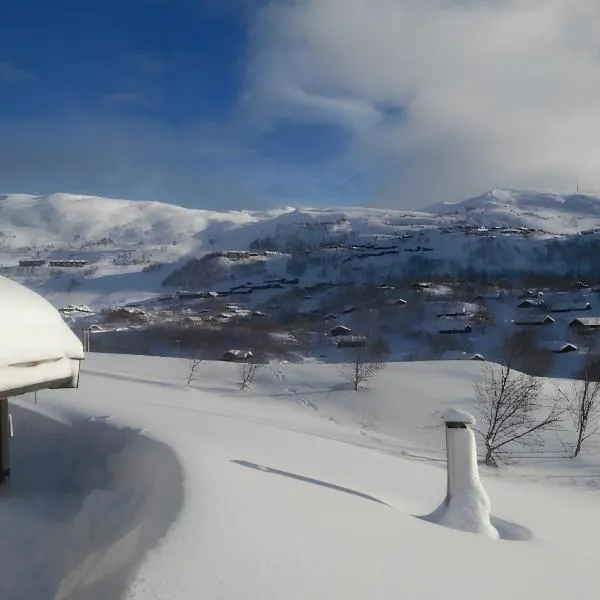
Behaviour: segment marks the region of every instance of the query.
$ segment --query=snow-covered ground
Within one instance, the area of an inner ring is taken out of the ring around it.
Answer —
[[[503,539],[496,540],[447,528],[424,520],[446,496],[444,437],[441,416],[448,408],[473,409],[472,383],[481,366],[479,362],[390,363],[364,392],[352,392],[336,366],[315,364],[274,364],[261,370],[252,391],[238,391],[238,365],[202,362],[191,385],[186,385],[188,362],[176,359],[91,354],[84,363],[79,390],[38,392],[38,405],[27,395],[14,400],[14,481],[0,492],[1,599],[177,599],[410,598],[536,598],[595,597],[597,590],[596,566],[600,540],[593,532],[598,519],[597,487],[600,457],[596,440],[580,459],[568,460],[551,444],[553,451],[503,470],[482,469],[482,483],[491,500],[493,523]]]

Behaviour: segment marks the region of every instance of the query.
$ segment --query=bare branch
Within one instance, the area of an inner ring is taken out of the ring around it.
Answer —
[[[240,365],[239,376],[240,392],[248,389],[252,383],[254,383],[256,376],[258,370],[261,365],[253,360],[248,360],[250,361],[245,362]]]
[[[385,364],[371,355],[367,347],[352,348],[351,361],[341,366],[341,373],[348,379],[352,386],[353,390],[358,391],[362,385],[369,381],[380,371],[385,367]]]
[[[194,358],[189,361],[189,370],[187,378],[187,385],[191,385],[192,381],[196,380],[198,369],[201,363],[201,359],[197,358]]]
[[[482,424],[481,429],[477,431],[483,439],[486,451],[485,460],[488,464],[496,465],[501,455],[510,456],[512,443],[530,446],[542,445],[543,441],[538,435],[542,431],[555,427],[561,419],[563,411],[556,397],[550,407],[543,407],[539,401],[543,387],[543,381],[538,378],[513,370],[510,363],[504,366],[485,362],[482,367],[482,374],[474,385],[474,389]]]
[[[577,437],[572,454],[573,458],[578,456],[582,449],[585,441],[600,430],[600,381],[598,381],[598,339],[590,336],[585,352],[584,364],[580,374],[580,380],[575,382],[570,397],[559,389],[560,393],[567,402],[569,412],[571,416]]]

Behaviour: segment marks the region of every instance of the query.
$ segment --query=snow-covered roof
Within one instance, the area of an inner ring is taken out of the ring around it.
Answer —
[[[0,393],[7,395],[14,395],[33,389],[63,385],[67,387],[76,384],[79,368],[79,360],[84,358],[82,343],[66,324],[56,309],[36,293],[10,280],[0,276]]]

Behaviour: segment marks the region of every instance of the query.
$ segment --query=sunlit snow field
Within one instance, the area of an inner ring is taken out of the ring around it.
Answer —
[[[353,392],[334,364],[275,364],[262,368],[251,391],[239,391],[237,364],[202,362],[192,385],[186,386],[187,360],[91,354],[84,363],[79,389],[40,392],[14,399],[13,480],[0,491],[1,598],[60,599],[347,598],[536,598],[595,597],[599,586],[595,568],[600,547],[595,531],[600,523],[597,488],[600,459],[595,439],[581,457],[571,461],[551,433],[544,451],[502,469],[481,468],[483,484],[491,499],[493,518],[504,540],[494,540],[436,525],[419,518],[432,512],[444,498],[446,490],[444,435],[440,414],[448,408],[473,409],[472,383],[482,366],[476,362],[391,363],[363,391]]]

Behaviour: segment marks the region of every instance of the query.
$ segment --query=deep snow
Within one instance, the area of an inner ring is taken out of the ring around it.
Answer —
[[[481,366],[470,362],[390,364],[362,394],[350,391],[334,366],[285,364],[263,369],[251,392],[238,391],[236,364],[203,363],[192,387],[184,384],[188,365],[184,360],[91,354],[84,364],[80,390],[40,392],[37,408],[30,397],[19,398],[15,405],[31,412],[14,411],[22,459],[15,468],[14,489],[28,479],[19,497],[2,496],[4,525],[2,557],[7,553],[15,566],[2,584],[30,598],[76,598],[117,597],[121,581],[129,599],[376,598],[436,599],[447,597],[503,599],[509,596],[563,599],[575,590],[583,598],[593,598],[597,589],[595,570],[600,543],[590,531],[598,520],[596,492],[590,493],[600,463],[595,445],[582,461],[542,458],[500,472],[483,469],[482,478],[493,504],[493,522],[504,539],[496,540],[443,527],[416,517],[429,514],[444,499],[446,486],[442,413],[449,408],[472,409],[472,381]],[[23,414],[32,415],[38,428],[34,441],[27,435]],[[56,548],[69,555],[57,582]],[[38,521],[46,517],[54,535],[48,539]],[[134,532],[138,527],[154,529],[143,542]],[[58,453],[55,447],[62,439],[78,440]],[[178,487],[183,486],[183,505],[178,512]],[[167,457],[173,450],[177,463]],[[160,542],[145,552],[165,532]]]

